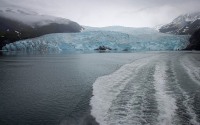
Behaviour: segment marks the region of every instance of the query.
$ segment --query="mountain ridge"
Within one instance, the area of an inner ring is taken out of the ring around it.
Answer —
[[[158,32],[167,33],[179,35],[192,35],[196,30],[200,28],[200,12],[194,12],[192,13],[184,14],[179,16],[173,20],[173,21],[168,24],[161,26],[158,30],[160,31]]]
[[[12,42],[24,39],[37,37],[40,36],[47,34],[54,33],[64,33],[81,32],[83,29],[83,27],[79,25],[79,24],[68,19],[67,19],[45,15],[41,15],[35,12],[20,8],[10,8],[6,7],[0,9],[0,49],[5,45]]]

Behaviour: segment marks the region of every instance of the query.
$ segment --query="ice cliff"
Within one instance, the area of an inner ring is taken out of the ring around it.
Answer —
[[[93,51],[101,46],[105,46],[111,48],[112,50],[123,51],[133,51],[137,50],[138,51],[142,50],[146,51],[171,50],[180,50],[184,48],[188,45],[188,36],[183,36],[166,34],[160,33],[153,29],[147,28],[136,28],[114,27],[109,27],[105,28],[86,28],[85,32],[77,33],[62,33],[50,34],[35,38],[17,41],[13,43],[8,44],[1,49],[8,51],[51,51],[49,52],[56,51]]]

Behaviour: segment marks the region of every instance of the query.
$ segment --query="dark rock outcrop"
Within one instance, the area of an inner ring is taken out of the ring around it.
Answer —
[[[189,40],[190,42],[190,43],[186,48],[185,50],[200,50],[200,29],[199,29],[193,33]]]
[[[96,49],[94,50],[104,51],[109,50],[113,50],[109,47],[104,46],[100,46]]]

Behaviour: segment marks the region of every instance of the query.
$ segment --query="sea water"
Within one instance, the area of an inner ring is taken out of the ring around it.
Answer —
[[[157,125],[174,125],[191,124],[198,125],[200,121],[200,90],[200,52],[136,52],[134,53],[81,53],[38,55],[4,55],[0,57],[0,124],[18,125],[94,125],[98,124],[105,125],[130,125],[139,124],[144,125],[148,124]]]

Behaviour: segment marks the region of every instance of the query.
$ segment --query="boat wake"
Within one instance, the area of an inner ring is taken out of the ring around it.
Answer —
[[[158,54],[155,56],[151,56],[144,58],[139,59],[129,64],[124,65],[119,69],[111,74],[104,76],[98,78],[93,85],[93,96],[91,99],[90,104],[92,107],[91,114],[95,117],[97,122],[101,125],[166,125],[189,124],[196,125],[200,124],[198,117],[200,115],[195,112],[193,104],[194,104],[194,100],[189,92],[182,88],[181,82],[178,80],[177,73],[176,69],[174,65],[174,61],[176,57],[172,58],[170,54]],[[182,58],[184,59],[183,63],[178,66],[185,69],[189,77],[194,76],[188,71],[189,69],[183,64],[188,63],[186,58]],[[195,75],[195,80],[198,81],[199,77],[198,75]]]

